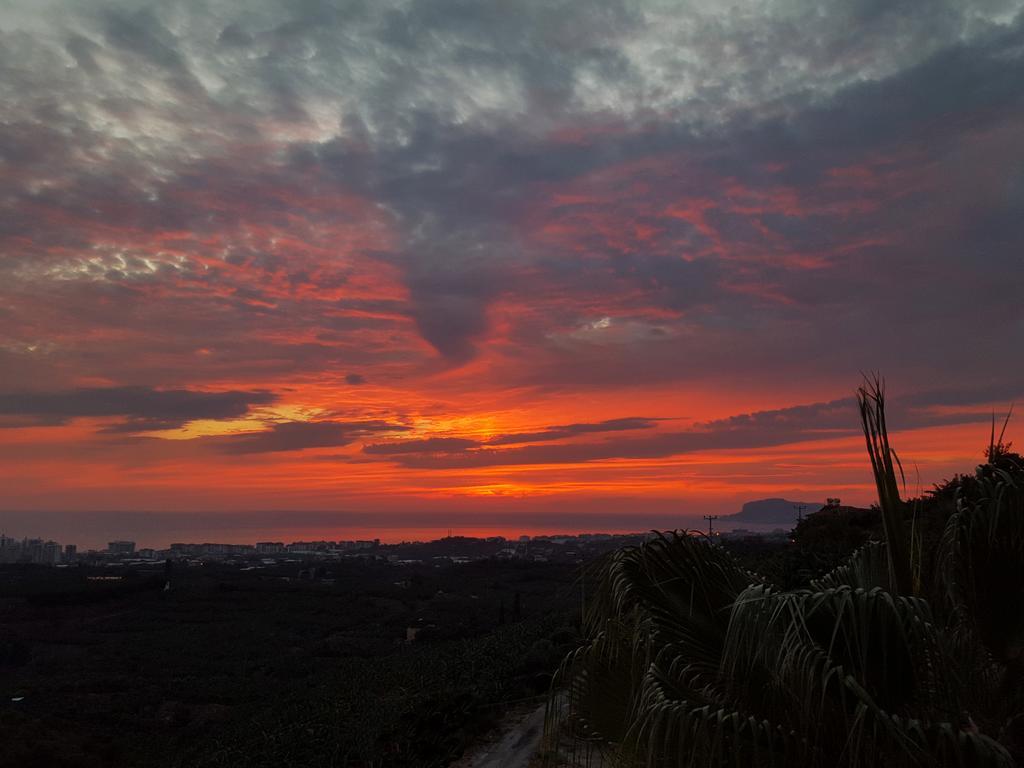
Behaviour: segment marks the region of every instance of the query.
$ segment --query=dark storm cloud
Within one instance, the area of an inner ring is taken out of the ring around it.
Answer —
[[[222,420],[243,417],[254,406],[273,404],[277,399],[276,394],[264,391],[229,391],[213,392],[159,389],[144,386],[100,387],[48,392],[42,391],[0,393],[0,426],[6,425],[2,417],[9,417],[15,424],[60,425],[76,418],[119,417],[127,419],[126,423],[115,426],[114,431],[136,431],[152,429],[172,429],[198,419]]]
[[[1024,396],[1024,381],[1001,381],[994,377],[987,382],[983,381],[971,386],[949,387],[925,390],[912,398],[913,404],[918,407],[939,406],[991,405],[997,408],[1004,408],[1017,402]]]
[[[463,362],[473,357],[476,351],[474,342],[486,332],[488,325],[486,315],[489,299],[497,290],[497,280],[470,272],[448,276],[442,262],[434,262],[434,272],[420,277],[414,277],[411,282],[412,316],[420,333],[441,355],[455,362]]]
[[[176,40],[150,11],[141,11],[131,15],[117,12],[107,14],[105,26],[105,39],[111,46],[130,51],[162,67],[180,74],[188,74],[188,68],[183,57],[178,50]]]
[[[982,121],[1019,116],[1022,96],[1015,85],[1023,76],[1020,23],[972,45],[956,44],[889,78],[849,87],[805,107],[795,100],[796,113],[751,123],[749,114],[698,138],[684,128],[657,125],[641,134],[606,138],[583,149],[524,143],[512,128],[490,132],[487,139],[470,140],[447,127],[433,126],[425,136],[415,135],[419,154],[433,157],[437,169],[397,186],[385,183],[376,190],[414,220],[424,206],[452,232],[490,220],[497,238],[501,219],[541,183],[577,178],[616,160],[620,162],[666,152],[690,154],[709,172],[734,174],[755,194],[773,195],[780,185],[802,185],[802,211],[751,211],[749,205],[735,205],[723,197],[708,211],[707,222],[716,230],[719,242],[736,248],[765,247],[765,228],[780,237],[767,253],[811,253],[838,265],[810,275],[766,261],[751,265],[745,278],[807,303],[900,302],[902,311],[921,316],[930,311],[913,295],[885,291],[902,283],[871,280],[869,267],[853,282],[833,252],[869,232],[881,232],[891,242],[862,256],[880,277],[885,268],[915,273],[920,262],[942,252],[953,265],[962,264],[963,249],[985,241],[991,254],[1021,240],[1020,219],[1007,214],[954,239],[943,233],[930,242],[904,243],[908,224],[933,226],[925,217],[930,195],[942,195],[942,189],[891,191],[896,198],[886,210],[851,214],[850,196],[865,194],[855,189],[823,189],[830,169],[861,163],[867,151],[895,154],[878,172],[901,172],[903,163],[922,163],[921,146],[940,155],[956,149]],[[515,286],[522,260],[493,264],[478,256],[468,266],[459,260],[472,246],[458,242],[451,251],[412,255],[414,315],[422,335],[446,356],[460,361],[473,355],[476,340],[487,331],[487,311],[497,286]],[[738,303],[722,291],[722,281],[731,276],[713,259],[681,260],[672,256],[688,248],[709,249],[716,259],[726,255],[702,234],[681,244],[673,233],[661,231],[656,240],[612,245],[604,232],[583,230],[575,241],[589,256],[604,256],[618,282],[638,286],[647,300],[677,311],[712,302],[744,324],[757,308]],[[677,177],[656,176],[643,191],[642,205],[683,195],[705,193],[701,178],[685,172]],[[556,257],[569,282],[594,269],[592,265]],[[943,121],[962,87],[969,106],[958,121]],[[379,170],[405,166],[385,151],[377,154]],[[456,282],[445,272],[454,260],[466,273]],[[603,274],[586,285],[614,293]],[[954,283],[935,275],[935,287],[951,295]],[[758,175],[757,168],[769,162],[781,166],[777,174]],[[913,338],[907,346],[923,349],[924,338]],[[965,224],[980,213],[966,209]],[[799,295],[813,277],[810,295]],[[1013,197],[1005,204],[1020,209]],[[782,204],[769,199],[760,206]]]
[[[1011,25],[994,31],[975,44],[957,43],[888,78],[855,83],[825,99],[802,105],[792,114],[761,120],[740,120],[709,144],[714,169],[756,184],[765,180],[759,169],[768,162],[781,164],[773,177],[796,188],[820,181],[828,170],[869,159],[889,164],[890,169],[907,160],[934,162],[976,132],[1009,117],[1020,117],[1024,97],[1017,85],[1024,69],[1020,47],[1024,40],[1024,15]],[[915,157],[885,156],[895,150],[923,153]]]
[[[227,453],[242,454],[299,451],[311,448],[338,447],[347,445],[360,438],[378,433],[403,431],[408,428],[400,424],[377,420],[358,422],[339,422],[331,421],[309,422],[285,422],[273,424],[267,431],[201,439]]]
[[[398,358],[386,334],[339,350],[326,342],[406,321],[450,365],[470,362],[491,333],[497,302],[543,303],[535,314],[510,320],[510,337],[521,346],[520,381],[552,387],[600,386],[633,378],[680,380],[697,374],[743,377],[751,370],[801,372],[866,366],[928,371],[949,345],[959,350],[965,380],[1022,336],[1020,322],[993,318],[1022,287],[1024,179],[1019,141],[990,139],[986,131],[1019,127],[1024,109],[1024,27],[1017,3],[768,3],[740,14],[681,6],[666,10],[640,3],[442,2],[423,4],[239,3],[209,0],[130,11],[109,2],[69,8],[69,20],[48,19],[58,46],[31,26],[0,41],[0,92],[9,118],[0,126],[0,151],[12,172],[0,209],[0,278],[28,300],[65,307],[63,317],[26,325],[17,342],[60,333],[61,324],[119,314],[97,297],[128,307],[145,301],[166,317],[184,354],[218,344],[234,354],[204,358],[204,371],[244,359],[255,370],[358,364]],[[395,271],[407,292],[387,319],[337,318],[315,299],[296,299],[299,288],[347,284],[342,268],[317,271],[291,254],[270,254],[275,240],[308,241],[329,221],[362,222],[370,206],[386,220],[393,237],[358,252]],[[648,323],[649,332],[611,344],[599,333],[573,331],[605,315]],[[261,369],[257,351],[239,346],[238,333],[254,319],[277,332]],[[342,193],[366,200],[367,210],[317,209],[317,201]],[[165,296],[112,290],[100,284],[167,286]],[[156,241],[196,258],[131,252]],[[669,216],[667,208],[699,196],[707,207]],[[93,352],[113,366],[126,357],[95,345]],[[315,328],[323,345],[302,341],[296,328]],[[902,343],[873,346],[871,339],[890,338],[896,322]],[[844,180],[832,172],[849,167],[863,174]],[[562,239],[537,237],[547,223]]]
[[[233,23],[223,28],[217,38],[219,42],[225,45],[242,47],[250,45],[253,41],[253,37],[248,33],[238,24]]]
[[[101,71],[94,56],[103,49],[89,38],[74,33],[67,39],[66,49],[74,58],[79,67],[90,74],[97,74]]]

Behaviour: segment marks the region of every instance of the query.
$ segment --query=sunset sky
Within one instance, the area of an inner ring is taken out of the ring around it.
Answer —
[[[852,397],[863,371],[880,371],[888,382],[891,427],[913,491],[978,463],[992,417],[1024,393],[1024,3],[998,0],[933,2],[494,0],[160,0],[4,0],[0,5],[0,528],[12,535],[45,535],[94,545],[120,534],[156,545],[175,540],[431,535],[676,527],[764,496],[868,504],[875,498]]]

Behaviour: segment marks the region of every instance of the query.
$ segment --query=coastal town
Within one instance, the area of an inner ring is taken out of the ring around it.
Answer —
[[[399,565],[409,565],[433,562],[458,564],[493,558],[519,561],[578,563],[622,546],[639,544],[656,535],[652,533],[582,533],[538,536],[522,535],[515,538],[452,536],[426,542],[382,543],[380,539],[361,540],[273,541],[246,543],[172,543],[166,548],[138,547],[135,541],[111,540],[105,548],[81,550],[76,545],[29,537],[19,539],[0,533],[0,564],[30,564],[63,567],[76,564],[118,567],[173,561],[197,564],[216,562],[256,568],[287,562],[368,559]],[[782,543],[790,537],[790,529],[780,527],[769,531],[755,531],[743,528],[711,532],[711,538],[718,540],[749,540]]]

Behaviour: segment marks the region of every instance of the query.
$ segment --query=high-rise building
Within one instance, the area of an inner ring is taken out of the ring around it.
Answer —
[[[134,554],[136,545],[134,541],[127,541],[121,540],[119,541],[113,541],[108,543],[108,551],[110,554],[121,555],[129,555]]]
[[[16,540],[3,534],[0,534],[0,563],[12,563],[19,561],[21,550],[20,543]]]
[[[40,550],[38,557],[35,562],[47,565],[56,565],[62,561],[62,546],[57,542],[49,540],[44,542]]]
[[[55,541],[36,538],[25,538],[19,541],[5,535],[0,535],[0,562],[7,563],[27,563],[49,565],[55,565],[61,562],[63,558],[61,545]]]

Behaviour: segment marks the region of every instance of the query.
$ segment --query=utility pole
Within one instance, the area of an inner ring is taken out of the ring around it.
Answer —
[[[702,517],[708,521],[708,534],[709,540],[713,535],[713,521],[718,519],[719,515],[705,515]]]
[[[798,522],[802,522],[803,517],[803,513],[806,509],[806,505],[798,505],[794,504],[793,507],[797,514],[797,518]]]

